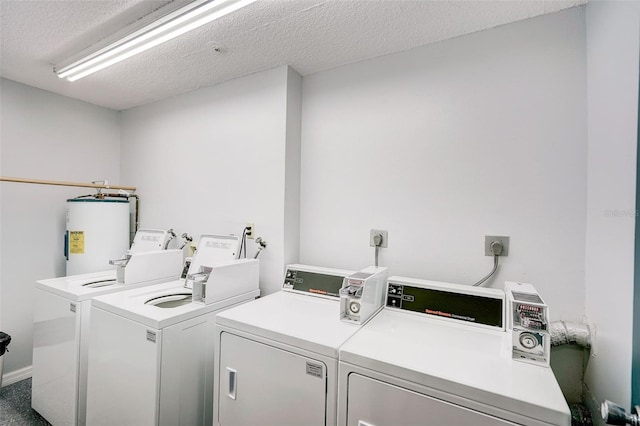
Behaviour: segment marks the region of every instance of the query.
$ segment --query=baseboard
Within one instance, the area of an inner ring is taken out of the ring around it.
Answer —
[[[28,366],[19,370],[4,374],[2,377],[2,387],[4,387],[22,380],[27,379],[32,377],[32,366]]]
[[[583,400],[588,409],[591,414],[592,420],[594,426],[606,426],[606,424],[602,418],[600,409],[600,405],[591,392],[586,383],[583,383]]]

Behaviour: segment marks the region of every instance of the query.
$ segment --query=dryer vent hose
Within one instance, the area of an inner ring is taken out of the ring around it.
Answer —
[[[550,324],[551,346],[557,346],[567,344],[577,344],[585,348],[590,348],[591,344],[591,333],[589,325],[562,321],[555,321]]]

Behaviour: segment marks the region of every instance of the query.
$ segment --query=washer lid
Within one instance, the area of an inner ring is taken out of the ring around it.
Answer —
[[[259,289],[230,297],[207,305],[191,302],[190,290],[184,288],[184,280],[180,280],[123,291],[94,298],[92,302],[92,306],[132,320],[154,329],[161,329],[183,321],[253,299],[259,295]],[[158,303],[167,302],[163,307],[153,303],[146,303],[154,300],[160,301]]]
[[[122,290],[125,288],[123,284],[116,284],[116,270],[107,271],[75,275],[71,276],[41,280],[36,281],[36,289],[43,290],[52,293],[70,300],[79,302],[85,300],[87,300],[99,295]]]
[[[192,293],[188,292],[177,292],[166,295],[162,295],[153,297],[145,302],[146,305],[149,305],[167,309],[172,308],[178,307],[192,302]]]
[[[165,277],[153,280],[140,281],[132,284],[122,284],[117,282],[115,269],[107,271],[69,276],[36,281],[36,289],[52,293],[65,298],[70,301],[81,302],[99,296],[153,285],[164,281]]]
[[[511,356],[511,338],[508,332],[480,328],[422,316],[413,315],[397,310],[385,308],[340,348],[340,361],[383,373],[404,380],[511,412],[555,424],[564,424],[571,414],[551,369],[513,360]]]

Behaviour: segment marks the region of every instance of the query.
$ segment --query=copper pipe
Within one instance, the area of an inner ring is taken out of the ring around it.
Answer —
[[[62,181],[43,180],[37,179],[31,179],[11,177],[0,177],[0,182],[8,182],[23,183],[38,184],[51,185],[62,186],[81,187],[101,189],[112,189],[130,191],[135,191],[136,187],[121,186],[115,185],[105,185],[89,183],[66,182]]]

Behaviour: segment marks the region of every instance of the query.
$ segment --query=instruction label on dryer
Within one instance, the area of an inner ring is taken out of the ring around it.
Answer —
[[[74,254],[85,254],[85,238],[84,231],[69,231],[69,253]]]
[[[321,364],[317,364],[309,362],[306,362],[306,374],[314,376],[319,378],[323,378],[323,369]]]

